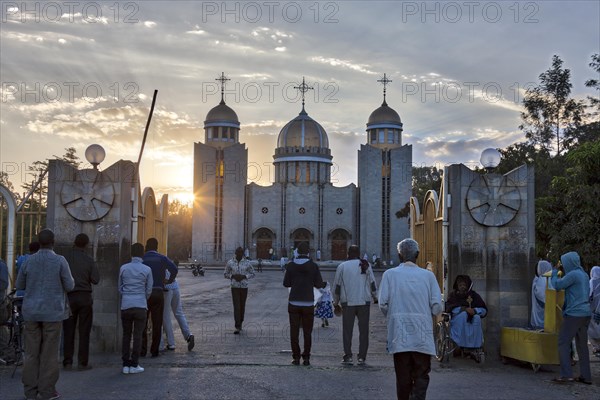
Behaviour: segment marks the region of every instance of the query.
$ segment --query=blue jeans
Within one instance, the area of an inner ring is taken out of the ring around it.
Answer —
[[[175,340],[173,331],[173,327],[171,319],[171,312],[175,316],[183,336],[186,341],[191,333],[184,313],[182,307],[179,288],[174,289],[170,289],[166,292],[164,292],[165,297],[164,301],[165,301],[163,317],[163,326],[167,339],[167,344],[170,346],[175,346]]]

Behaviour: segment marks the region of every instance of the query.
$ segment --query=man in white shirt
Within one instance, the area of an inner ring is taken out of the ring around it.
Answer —
[[[435,354],[435,346],[433,338],[433,326],[432,315],[438,315],[442,312],[441,295],[439,286],[433,273],[416,265],[419,249],[417,242],[412,239],[405,239],[397,245],[400,261],[400,265],[384,272],[380,286],[379,299],[379,307],[387,318],[388,332],[387,345],[388,353],[393,354],[396,377],[397,396],[398,400],[419,399],[425,399],[431,367],[431,356]]]
[[[369,325],[371,300],[376,300],[376,293],[377,289],[373,272],[371,267],[366,259],[360,259],[360,251],[358,246],[352,244],[348,249],[348,260],[342,263],[337,267],[334,282],[333,302],[342,306],[342,328],[344,355],[341,364],[352,365],[352,338],[355,319],[358,319],[359,337],[359,346],[357,360],[359,365],[365,364],[369,341]]]

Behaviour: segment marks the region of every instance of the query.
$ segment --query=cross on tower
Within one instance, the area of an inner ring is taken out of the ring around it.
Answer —
[[[224,104],[225,104],[224,99],[224,91],[226,83],[226,81],[230,81],[231,79],[225,77],[224,72],[222,72],[221,76],[215,79],[215,80],[220,82],[221,86],[221,96],[222,94],[221,103]]]
[[[314,88],[309,86],[305,83],[305,79],[303,76],[303,80],[301,85],[293,87],[296,89],[300,91],[302,98],[302,112],[300,113],[306,113],[304,109],[305,101],[305,93],[309,90],[314,90]]]
[[[380,79],[376,81],[384,85],[383,94],[384,100],[382,105],[387,105],[386,100],[386,88],[387,84],[391,83],[392,81],[387,78],[386,74],[385,72],[383,78]]]

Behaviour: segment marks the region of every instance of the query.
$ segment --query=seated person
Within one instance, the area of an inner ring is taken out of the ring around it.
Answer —
[[[549,279],[542,275],[551,271],[552,267],[551,263],[545,260],[541,260],[538,262],[536,275],[533,280],[532,287],[532,308],[530,324],[533,329],[544,329],[544,322],[545,294],[547,282],[549,287],[552,288],[551,284]]]
[[[450,330],[451,339],[460,347],[467,348],[478,348],[483,346],[483,334],[482,330],[481,319],[487,315],[487,307],[481,296],[471,289],[472,285],[472,281],[468,275],[458,275],[455,280],[452,290],[446,303],[446,312],[451,313]]]

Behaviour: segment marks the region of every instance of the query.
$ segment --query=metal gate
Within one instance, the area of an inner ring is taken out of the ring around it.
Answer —
[[[7,264],[9,271],[11,288],[14,285],[16,277],[16,261],[19,255],[27,253],[29,243],[36,239],[38,232],[45,226],[46,218],[46,199],[44,192],[45,173],[43,173],[35,183],[29,193],[19,200],[17,195],[13,194],[6,186],[0,184],[0,256]]]

